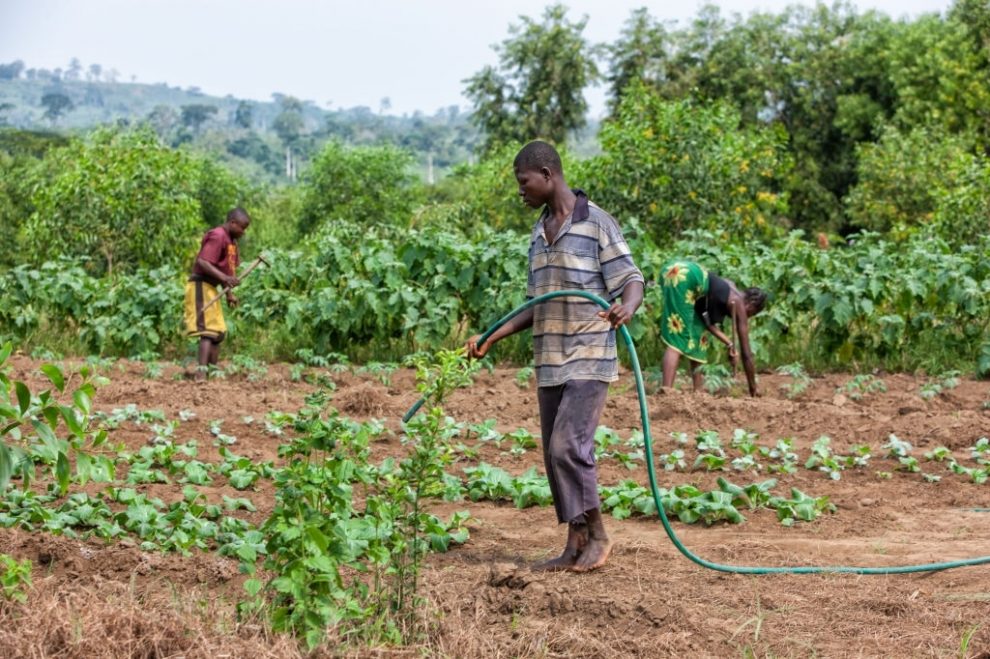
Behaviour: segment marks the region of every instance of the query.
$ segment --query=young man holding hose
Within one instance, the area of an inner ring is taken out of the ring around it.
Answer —
[[[586,572],[603,566],[613,546],[605,531],[598,497],[594,437],[610,383],[618,378],[615,328],[629,322],[643,300],[644,280],[613,217],[590,202],[584,192],[570,189],[565,180],[558,152],[547,142],[535,141],[526,145],[515,158],[514,169],[521,197],[528,206],[543,209],[531,235],[527,297],[532,298],[551,291],[575,289],[591,292],[613,303],[606,312],[586,299],[561,297],[540,304],[516,316],[478,346],[479,334],[468,340],[467,349],[472,357],[482,358],[497,341],[532,326],[545,466],[559,523],[568,523],[567,541],[561,556],[536,565],[534,569]]]

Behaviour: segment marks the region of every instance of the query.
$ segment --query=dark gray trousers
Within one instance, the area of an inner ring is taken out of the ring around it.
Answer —
[[[538,391],[542,440],[545,466],[559,523],[585,523],[585,511],[599,508],[600,504],[597,488],[594,436],[607,395],[608,383],[594,380],[571,380],[560,386],[540,387]]]

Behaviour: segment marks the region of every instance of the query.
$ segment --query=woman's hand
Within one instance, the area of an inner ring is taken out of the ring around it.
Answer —
[[[733,345],[729,345],[728,348],[728,355],[734,372],[738,368],[739,364],[739,356],[737,351]]]

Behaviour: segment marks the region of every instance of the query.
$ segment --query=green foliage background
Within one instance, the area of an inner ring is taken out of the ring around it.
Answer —
[[[291,359],[301,349],[383,360],[440,344],[454,345],[522,300],[529,232],[537,214],[520,203],[510,163],[519,147],[530,138],[551,138],[560,146],[568,181],[616,217],[649,281],[668,257],[692,258],[742,284],[768,288],[772,303],[753,329],[758,358],[769,366],[802,360],[809,368],[959,369],[984,375],[990,368],[987,231],[990,137],[990,10],[983,1],[958,0],[947,14],[897,20],[840,3],[724,17],[715,6],[704,6],[689,25],[675,29],[638,10],[614,44],[591,44],[563,6],[550,7],[539,20],[523,17],[496,50],[500,62],[464,82],[476,104],[470,116],[453,108],[396,121],[365,108],[329,113],[280,93],[271,104],[217,103],[201,94],[145,109],[133,121],[70,134],[0,128],[0,238],[13,247],[0,255],[0,334],[27,348],[72,353],[184,355],[188,348],[179,327],[182,284],[198,239],[234,205],[246,206],[254,220],[241,246],[246,259],[265,250],[274,264],[243,286],[243,307],[231,315],[233,348],[259,357]],[[651,287],[634,331],[647,364],[659,361],[659,289]],[[22,107],[37,86],[22,78],[0,82],[0,99],[16,99],[0,120],[34,126],[43,109]],[[583,133],[584,115],[554,109],[584,107],[584,87],[600,77],[609,85],[608,117]],[[67,127],[99,99],[79,81],[62,85],[75,107],[50,123]],[[528,340],[520,336],[499,349],[501,357],[529,362]],[[120,92],[110,83],[91,82],[107,94]],[[532,65],[556,57],[553,67]]]

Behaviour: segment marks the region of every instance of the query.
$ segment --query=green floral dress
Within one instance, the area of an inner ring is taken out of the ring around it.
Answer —
[[[708,338],[704,324],[695,312],[695,303],[697,299],[706,295],[709,289],[709,276],[707,271],[696,263],[684,260],[667,262],[662,269],[662,280],[663,310],[661,318],[661,337],[665,344],[692,360],[705,364]]]

